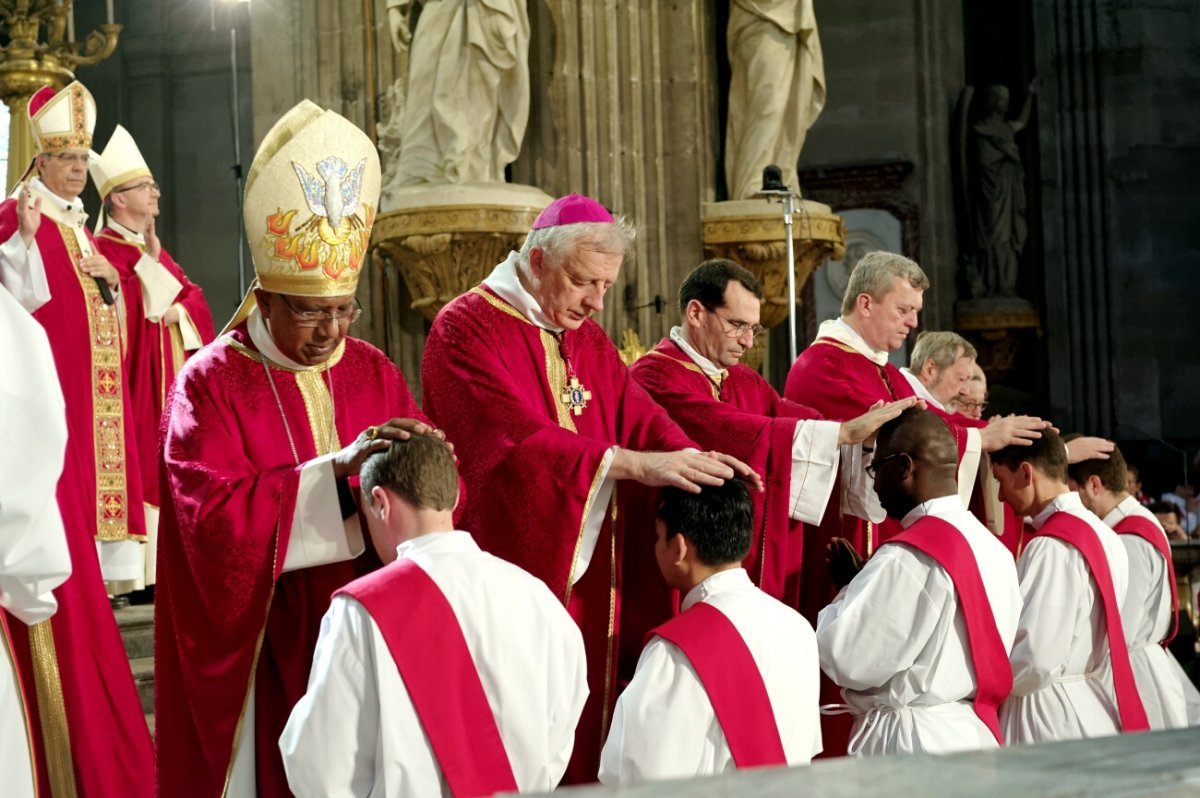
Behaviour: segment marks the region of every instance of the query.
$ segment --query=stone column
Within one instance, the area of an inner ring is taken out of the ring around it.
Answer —
[[[547,0],[530,4],[532,108],[523,152],[512,168],[513,181],[536,186],[555,197],[572,191],[591,195],[639,224],[635,254],[610,292],[598,321],[619,341],[625,328],[636,327],[644,343],[653,344],[676,322],[675,297],[682,278],[702,260],[700,203],[715,200],[717,124],[714,8],[703,0],[675,3],[629,3],[616,0]],[[652,307],[627,314],[627,308],[652,302],[656,294],[667,299],[666,312],[657,315]]]

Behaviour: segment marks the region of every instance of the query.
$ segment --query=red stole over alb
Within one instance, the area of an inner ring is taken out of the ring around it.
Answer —
[[[1137,536],[1152,546],[1164,557],[1166,565],[1164,578],[1167,582],[1172,602],[1172,624],[1169,632],[1162,642],[1164,648],[1175,638],[1178,628],[1178,592],[1175,588],[1173,559],[1170,546],[1164,531],[1149,519],[1139,515],[1128,515],[1113,527],[1118,534]]]
[[[740,769],[755,767],[787,765],[787,761],[774,712],[763,678],[743,637],[727,616],[711,604],[700,602],[653,630],[649,637],[658,636],[678,647],[688,659],[705,689],[725,737],[735,764]]]
[[[1122,732],[1149,731],[1149,723],[1133,674],[1108,560],[1102,544],[1094,529],[1084,520],[1067,512],[1059,511],[1051,516],[1035,534],[1056,538],[1076,548],[1082,556],[1096,585],[1103,611],[1112,668],[1112,679]]]
[[[1003,739],[998,720],[998,706],[1012,693],[1013,677],[1008,651],[1000,635],[992,608],[984,586],[978,562],[969,544],[959,530],[947,521],[931,516],[924,516],[888,543],[908,546],[926,554],[946,571],[954,585],[959,609],[964,620],[976,683],[976,692],[973,704],[974,712],[1002,745]]]
[[[498,792],[516,792],[518,787],[496,723],[457,616],[436,582],[415,561],[403,560],[354,582],[333,594],[353,597],[368,611],[385,640],[451,792],[457,798],[491,795]]]

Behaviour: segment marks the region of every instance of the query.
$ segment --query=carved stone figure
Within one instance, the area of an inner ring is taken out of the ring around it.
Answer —
[[[988,86],[986,113],[971,127],[975,173],[972,183],[975,247],[974,272],[968,286],[973,297],[1015,297],[1020,257],[1027,238],[1025,175],[1015,135],[1027,126],[1037,85],[1031,82],[1023,107],[1016,119],[1009,119],[1009,90],[1003,85]]]
[[[762,169],[771,163],[781,166],[783,182],[797,190],[796,168],[807,130],[814,124],[825,104],[825,82],[823,60],[812,0],[731,0],[727,39],[731,73],[724,163],[730,200],[748,199],[762,187]]]
[[[411,48],[405,94],[390,92],[394,115],[380,132],[381,149],[398,144],[398,152],[386,152],[385,197],[406,186],[504,181],[504,168],[518,157],[530,108],[528,63],[529,21],[524,0],[387,0],[388,18],[394,46],[403,55]],[[413,32],[410,24],[414,1],[422,7]]]

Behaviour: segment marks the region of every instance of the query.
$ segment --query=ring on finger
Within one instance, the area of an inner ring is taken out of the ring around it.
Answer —
[[[365,431],[365,435],[367,440],[376,440],[379,436],[379,427],[375,426],[369,426]]]

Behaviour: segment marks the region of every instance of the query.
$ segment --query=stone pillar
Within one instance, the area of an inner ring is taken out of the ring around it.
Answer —
[[[680,281],[702,260],[700,203],[715,200],[717,127],[714,7],[701,0],[677,3],[626,3],[615,0],[547,0],[530,4],[532,108],[522,155],[512,166],[512,181],[533,185],[556,197],[573,191],[590,195],[637,223],[639,230],[634,257],[625,265],[618,283],[609,293],[598,321],[619,341],[625,328],[636,327],[644,343],[653,344],[678,320],[674,302]],[[656,294],[666,298],[666,312],[657,315],[651,306],[628,314],[628,307],[652,302]]]

